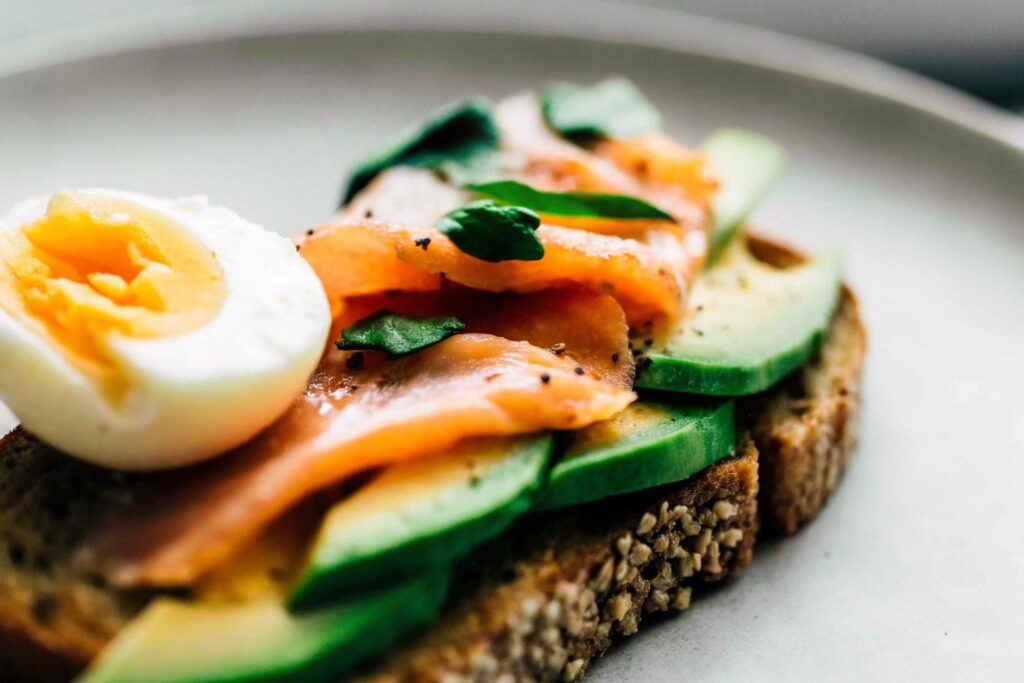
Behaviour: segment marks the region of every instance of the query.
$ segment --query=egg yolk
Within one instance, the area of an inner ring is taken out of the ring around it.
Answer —
[[[212,319],[223,305],[227,290],[224,275],[214,253],[190,237],[174,220],[152,209],[122,199],[84,193],[58,192],[51,198],[44,216],[34,222],[0,233],[0,307],[64,354],[74,365],[97,381],[109,398],[124,388],[125,380],[119,376],[109,344],[112,338],[165,338],[193,330]]]

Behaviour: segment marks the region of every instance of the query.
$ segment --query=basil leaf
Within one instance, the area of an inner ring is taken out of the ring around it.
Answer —
[[[382,310],[358,321],[343,331],[341,339],[336,344],[337,348],[343,350],[372,349],[384,351],[395,357],[406,355],[433,345],[463,330],[465,326],[455,317],[418,317],[399,315],[386,310]]]
[[[353,172],[344,191],[342,206],[346,204],[378,174],[389,167],[401,165],[433,168],[449,160],[467,159],[480,152],[496,148],[498,139],[497,130],[490,113],[490,105],[486,100],[474,98],[447,105],[434,113],[425,123],[412,126],[404,131],[382,151],[359,164]]]
[[[544,257],[544,247],[534,231],[540,226],[540,218],[531,210],[516,206],[501,206],[490,200],[477,200],[444,215],[436,224],[437,229],[444,234],[463,252],[487,262],[498,262],[511,260],[534,261]]]
[[[590,86],[560,83],[547,87],[540,94],[541,106],[544,117],[550,127],[565,137],[579,143],[587,142],[596,137],[630,137],[661,127],[661,115],[630,80],[622,78],[611,78]]]
[[[509,180],[495,182],[467,184],[469,189],[502,203],[525,207],[539,213],[560,216],[587,217],[618,219],[655,219],[676,221],[671,215],[641,199],[626,195],[586,192],[549,192],[537,190],[525,184]]]

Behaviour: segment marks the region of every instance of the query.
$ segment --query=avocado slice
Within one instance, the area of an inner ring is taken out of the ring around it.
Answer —
[[[569,434],[566,448],[552,469],[538,507],[551,508],[567,506],[683,480],[704,469],[735,450],[734,404],[731,400],[692,398],[669,403],[643,400],[633,404],[614,417]]]
[[[306,564],[289,599],[292,610],[314,606],[335,595],[417,574],[425,567],[447,563],[469,552],[477,544],[502,532],[514,519],[530,508],[535,490],[541,485],[552,449],[551,435],[495,439],[469,442],[440,457],[404,463],[390,467],[350,497],[335,505],[324,518]]]
[[[749,237],[739,236],[728,245],[717,262],[696,279],[685,316],[663,337],[664,341],[655,343],[638,366],[637,387],[722,396],[738,396],[756,393],[767,389],[804,363],[817,347],[839,300],[841,271],[838,254],[827,253],[803,262],[777,267],[755,257]]]
[[[449,578],[447,569],[425,573],[414,580],[298,616],[289,613],[280,599],[266,598],[243,603],[184,602],[167,598],[156,598],[106,649],[78,681],[82,683],[181,683],[336,680],[339,675],[375,655],[382,654],[437,616],[444,598]]]
[[[721,129],[712,133],[703,143],[702,147],[720,179],[720,185],[712,206],[712,221],[709,265],[738,230],[754,207],[762,198],[786,166],[787,157],[783,148],[769,138],[753,132],[739,129]]]

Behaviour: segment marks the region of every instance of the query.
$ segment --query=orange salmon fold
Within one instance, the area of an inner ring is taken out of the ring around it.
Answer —
[[[465,438],[530,433],[552,429],[577,429],[616,414],[636,398],[630,388],[633,370],[623,312],[613,299],[593,292],[565,291],[522,297],[496,297],[476,315],[466,315],[468,330],[417,353],[394,360],[377,351],[354,353],[331,350],[290,410],[257,438],[232,452],[205,463],[140,479],[135,490],[86,536],[75,555],[77,566],[103,574],[112,584],[122,587],[187,585],[230,558],[276,518],[309,495],[369,469],[396,462],[441,453]]]
[[[699,230],[681,235],[680,227],[656,220],[643,227],[631,228],[629,237],[545,223],[537,231],[546,252],[540,261],[484,262],[461,251],[433,226],[441,216],[471,200],[470,194],[447,184],[427,170],[396,167],[383,173],[332,222],[299,239],[300,252],[321,278],[332,307],[347,298],[369,293],[366,280],[352,281],[331,274],[344,263],[362,258],[361,253],[372,254],[374,275],[379,290],[427,291],[441,278],[472,288],[492,292],[533,292],[545,289],[580,286],[611,295],[622,305],[629,321],[635,325],[653,317],[669,316],[680,310],[687,284],[702,264],[706,236]],[[348,252],[348,261],[338,258]],[[367,243],[374,248],[361,250]]]

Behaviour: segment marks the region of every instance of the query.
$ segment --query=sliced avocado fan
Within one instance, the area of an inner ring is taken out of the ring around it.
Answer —
[[[417,574],[425,568],[445,564],[465,554],[481,542],[502,532],[512,521],[531,507],[535,490],[541,485],[552,449],[551,435],[470,441],[439,457],[393,465],[351,496],[337,503],[324,517],[306,565],[290,596],[289,605],[293,610],[315,606],[330,598]]]
[[[708,262],[712,264],[720,252],[738,231],[755,206],[759,203],[786,166],[787,158],[785,151],[774,141],[757,133],[739,129],[721,129],[712,133],[701,145],[719,178],[720,185],[713,202],[710,252]]]
[[[704,469],[735,450],[734,404],[731,400],[705,399],[679,400],[671,403],[642,400],[633,404],[614,417],[566,435],[568,442],[563,453],[552,469],[538,505],[543,508],[565,507],[683,480]]]
[[[300,615],[291,615],[279,599],[267,598],[241,603],[215,602],[185,602],[159,597],[124,629],[77,682],[83,683],[187,683],[339,680],[338,676],[370,658],[382,654],[436,617],[447,589],[448,571],[444,569],[425,573],[414,580]]]
[[[751,252],[747,238],[741,235],[733,239],[713,265],[696,279],[685,316],[662,340],[655,343],[640,364],[636,385],[643,388],[723,396],[742,396],[766,390],[804,363],[818,346],[839,299],[841,276],[840,260],[835,253],[826,253],[801,263],[780,268],[760,260]]]

